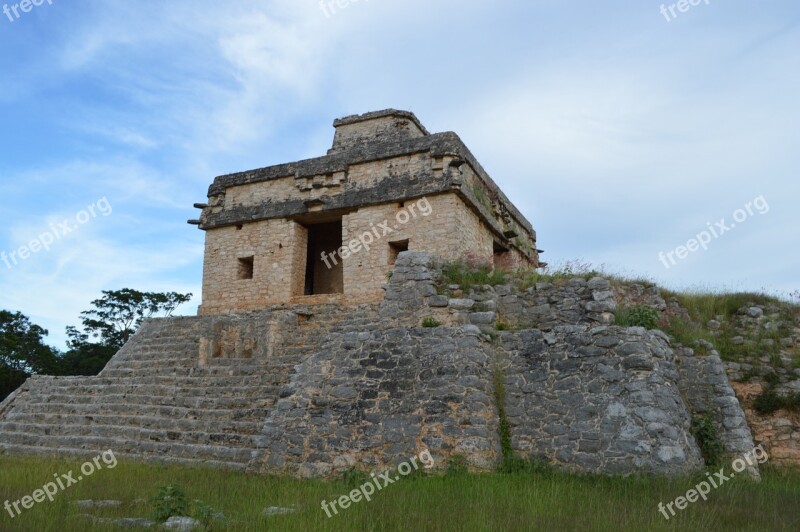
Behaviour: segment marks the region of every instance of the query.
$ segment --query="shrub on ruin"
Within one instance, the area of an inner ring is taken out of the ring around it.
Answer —
[[[800,412],[800,392],[783,396],[778,393],[769,385],[754,401],[753,406],[756,411],[762,415],[767,415],[783,409],[795,412]]]
[[[430,316],[428,316],[422,319],[422,327],[427,328],[436,328],[441,326],[441,322]]]
[[[722,460],[724,452],[724,447],[718,435],[717,430],[712,418],[707,415],[695,417],[692,420],[691,431],[699,447],[706,465],[713,466],[720,464]]]
[[[442,273],[442,279],[448,284],[459,285],[463,291],[468,292],[473,286],[488,285],[493,286],[507,283],[509,273],[499,268],[494,268],[490,265],[468,260],[460,260],[447,263],[443,266]]]
[[[643,327],[648,330],[658,328],[659,312],[654,308],[644,305],[637,305],[636,307],[630,308],[623,308],[618,311],[615,317],[615,325],[631,327]]]

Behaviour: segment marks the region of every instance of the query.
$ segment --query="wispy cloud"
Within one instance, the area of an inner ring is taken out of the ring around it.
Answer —
[[[800,259],[797,252],[798,140],[800,69],[798,54],[800,8],[790,2],[758,6],[737,1],[714,5],[667,24],[654,6],[630,0],[609,4],[514,0],[500,4],[456,1],[367,1],[327,19],[316,1],[274,0],[222,4],[208,0],[128,3],[88,0],[55,6],[0,31],[0,47],[16,52],[0,57],[0,191],[11,223],[0,229],[0,250],[20,245],[43,225],[105,195],[114,204],[114,216],[85,227],[67,244],[0,276],[0,306],[26,312],[58,334],[105,288],[200,290],[203,233],[185,224],[214,175],[323,154],[330,143],[334,117],[386,107],[414,110],[431,130],[456,130],[536,228],[550,262],[577,257],[651,275],[671,285],[720,284],[782,289],[794,282]],[[771,213],[708,252],[666,273],[654,254],[687,239],[700,226],[760,193],[770,199]]]

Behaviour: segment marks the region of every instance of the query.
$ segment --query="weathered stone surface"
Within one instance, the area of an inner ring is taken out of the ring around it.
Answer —
[[[597,327],[555,327],[547,351],[533,350],[537,336],[523,335],[519,342],[506,342],[509,366],[506,370],[507,405],[517,405],[516,409],[508,409],[512,438],[519,451],[534,453],[572,470],[625,474],[641,471],[666,474],[692,471],[702,464],[699,450],[690,433],[690,416],[677,389],[677,372],[670,356],[661,356],[671,351],[661,336],[648,331],[615,327]],[[574,432],[577,447],[566,444],[558,438]],[[608,382],[622,382],[628,390],[627,394],[609,386]],[[575,357],[573,345],[580,345],[589,356]],[[541,383],[531,389],[519,384],[532,381]],[[574,361],[570,366],[562,363],[567,359]],[[656,401],[663,396],[666,401]]]
[[[757,307],[751,307],[747,309],[747,315],[752,318],[759,318],[763,316],[764,312],[763,308]]]
[[[193,518],[187,517],[179,517],[171,517],[161,526],[168,530],[175,530],[179,532],[188,532],[200,529],[201,527],[201,523]]]
[[[709,415],[713,421],[726,453],[739,454],[751,451],[755,445],[744,412],[726,375],[725,368],[719,356],[695,356],[689,348],[676,351],[680,376],[678,383],[682,394],[687,398],[687,405],[696,415]],[[747,470],[750,476],[759,477],[757,468],[749,467]]]
[[[262,513],[265,517],[269,517],[279,515],[284,515],[294,513],[296,512],[296,509],[291,507],[284,507],[272,506],[265,509]]]
[[[541,457],[572,470],[620,474],[647,472],[673,474],[696,470],[702,461],[689,427],[692,414],[710,413],[718,424],[727,450],[741,451],[752,445],[749,430],[717,356],[695,356],[690,349],[674,353],[661,331],[600,325],[583,306],[595,300],[592,289],[607,290],[601,279],[546,286],[524,292],[480,287],[481,302],[498,301],[497,312],[505,320],[530,320],[544,327],[498,331],[491,342],[475,324],[421,328],[418,319],[435,311],[445,323],[451,309],[430,307],[421,287],[434,287],[438,262],[419,252],[400,252],[382,305],[278,307],[248,314],[148,320],[98,377],[32,377],[19,391],[0,404],[0,450],[87,455],[87,449],[112,449],[117,456],[172,463],[200,464],[309,478],[334,476],[354,467],[372,471],[403,462],[427,448],[440,468],[455,454],[464,455],[472,467],[491,470],[500,458],[499,418],[495,397],[495,371],[501,366],[505,383],[505,405],[515,453]],[[504,300],[513,297],[523,310],[518,316],[503,314]],[[539,298],[545,296],[548,313],[534,315],[526,311],[544,305]]]
[[[449,297],[442,295],[434,295],[429,298],[428,303],[429,307],[447,307],[449,303]]]
[[[449,307],[454,310],[467,310],[472,309],[476,302],[472,299],[449,299]]]
[[[454,133],[429,134],[412,113],[391,109],[337,120],[333,147],[325,156],[217,177],[208,192],[208,202],[197,205],[202,209],[199,219],[191,221],[206,232],[201,315],[260,310],[272,305],[314,301],[344,304],[373,304],[383,300],[386,277],[397,253],[403,249],[424,251],[449,261],[469,256],[512,269],[521,265],[539,266],[535,231]],[[412,263],[409,271],[394,270],[412,281],[429,281],[434,273],[421,263]],[[417,287],[424,296],[436,295],[431,286]],[[505,251],[495,254],[495,244],[501,244]]]

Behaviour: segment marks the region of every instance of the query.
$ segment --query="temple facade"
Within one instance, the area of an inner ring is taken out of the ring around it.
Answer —
[[[201,316],[262,309],[273,305],[330,303],[355,304],[379,302],[396,257],[401,251],[423,251],[444,260],[466,259],[512,270],[522,265],[540,266],[534,229],[497,186],[454,132],[430,134],[412,112],[386,110],[334,120],[335,133],[332,148],[322,157],[217,177],[209,189],[208,202],[194,205],[202,210],[199,220],[189,220],[206,232]]]

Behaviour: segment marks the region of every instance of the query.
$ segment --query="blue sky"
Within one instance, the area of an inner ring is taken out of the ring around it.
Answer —
[[[362,0],[326,13],[318,1],[132,1],[48,0],[28,13],[0,15],[0,190],[3,199],[0,250],[8,255],[67,219],[76,229],[25,259],[0,265],[0,308],[20,311],[51,331],[50,342],[63,348],[64,332],[105,288],[192,291],[196,299],[180,311],[193,315],[201,292],[203,233],[187,223],[216,175],[321,155],[331,146],[333,118],[390,107],[413,110],[430,131],[456,131],[536,229],[550,264],[576,258],[621,273],[651,277],[666,286],[764,290],[784,294],[800,288],[800,211],[798,207],[800,158],[800,5],[795,1],[704,1],[667,21],[659,1],[566,1]],[[753,208],[742,223],[666,269],[659,259],[724,217],[730,226],[735,211],[758,197],[770,207],[765,214]]]

